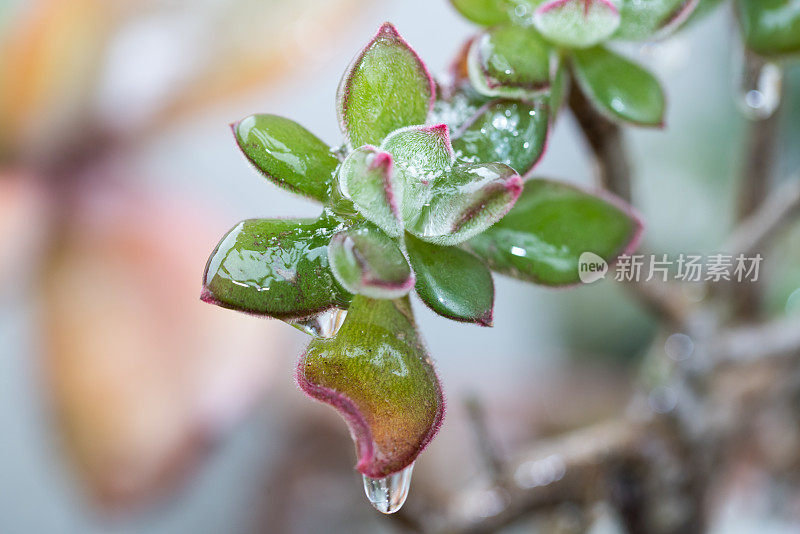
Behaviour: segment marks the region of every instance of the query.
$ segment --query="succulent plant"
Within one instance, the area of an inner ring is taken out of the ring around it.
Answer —
[[[501,91],[493,98],[462,94],[435,84],[422,61],[389,23],[383,25],[345,72],[335,101],[345,145],[333,149],[294,121],[273,115],[251,115],[232,126],[238,145],[252,164],[271,182],[324,204],[318,219],[259,219],[242,221],[224,236],[207,263],[202,300],[244,312],[281,319],[301,328],[313,336],[297,367],[297,381],[305,393],[338,409],[349,424],[358,451],[357,470],[371,479],[381,479],[407,469],[435,434],[443,418],[444,402],[440,383],[416,327],[408,294],[413,290],[435,312],[450,319],[491,327],[495,292],[491,270],[552,287],[578,282],[578,257],[590,250],[610,262],[636,245],[643,225],[626,204],[606,194],[595,195],[570,185],[544,179],[525,180],[543,152],[549,120],[547,101],[511,99]],[[532,67],[531,80],[540,74]]]
[[[566,87],[572,80],[598,111],[612,120],[640,126],[661,127],[664,122],[665,98],[659,81],[643,67],[613,51],[607,46],[610,41],[651,41],[666,37],[719,5],[722,0],[451,0],[452,4],[464,17],[487,28],[468,41],[452,72],[456,85],[467,77],[474,92],[484,98],[501,97],[532,102],[541,100],[550,102],[550,113],[554,115],[563,101]],[[743,42],[749,51],[768,59],[780,58],[800,51],[800,6],[792,0],[732,0],[736,4]]]

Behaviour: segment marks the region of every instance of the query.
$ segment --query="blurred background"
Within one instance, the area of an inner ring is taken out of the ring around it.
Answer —
[[[240,219],[262,216],[316,216],[317,207],[268,183],[251,168],[235,146],[227,124],[257,111],[291,116],[333,146],[341,143],[333,103],[339,77],[355,53],[385,20],[393,21],[435,73],[444,69],[466,38],[476,31],[443,0],[0,0],[0,533],[246,533],[393,532],[391,524],[365,501],[347,429],[333,410],[304,398],[293,381],[293,370],[307,337],[289,326],[212,307],[199,301],[202,270],[217,240]],[[483,470],[463,400],[479,398],[501,451],[511,454],[540,437],[600,420],[625,409],[635,376],[656,333],[655,322],[612,281],[573,290],[547,290],[498,276],[494,329],[446,322],[415,302],[420,325],[448,396],[448,413],[439,436],[417,462],[408,507],[460,508],[480,515],[492,501],[463,502],[464,490],[482,485]],[[627,132],[638,177],[634,201],[647,220],[646,247],[658,253],[715,253],[730,229],[745,125],[735,105],[737,39],[730,10],[724,8],[667,41],[624,47],[624,51],[650,66],[665,83],[670,105],[665,129]],[[799,500],[766,493],[766,475],[744,463],[720,490],[714,533],[786,533],[800,530]],[[800,228],[795,228],[763,265],[769,271],[768,306],[773,316],[800,314]],[[537,174],[589,185],[592,168],[574,124],[562,114]],[[800,164],[800,75],[787,71],[778,174],[787,175]],[[591,531],[617,533],[613,517],[597,513]],[[536,524],[523,523],[508,532],[535,532]]]

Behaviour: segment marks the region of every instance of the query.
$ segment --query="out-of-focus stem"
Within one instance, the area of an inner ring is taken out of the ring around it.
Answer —
[[[572,83],[569,94],[569,106],[594,156],[596,171],[599,183],[606,189],[630,203],[632,199],[631,170],[623,140],[621,128],[615,123],[603,116],[596,110],[577,86]]]
[[[767,118],[750,120],[744,149],[745,157],[742,168],[737,210],[737,221],[746,220],[755,213],[768,197],[775,160],[775,146],[782,107],[779,103],[777,109]],[[756,281],[739,284],[732,295],[734,316],[737,320],[746,321],[755,319],[759,315],[761,300],[761,284]],[[747,64],[743,68],[754,68],[750,63],[761,59],[746,55]],[[752,250],[752,253],[764,252],[761,250]]]

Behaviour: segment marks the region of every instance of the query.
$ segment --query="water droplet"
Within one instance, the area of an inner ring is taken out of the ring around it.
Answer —
[[[344,322],[347,314],[347,310],[334,308],[307,319],[287,321],[294,327],[310,335],[321,338],[332,338],[336,335]]]
[[[547,485],[562,479],[566,472],[566,466],[560,455],[552,455],[543,459],[528,461],[520,465],[515,472],[514,478],[518,485],[523,488],[530,488]]]
[[[740,68],[739,78],[738,99],[739,109],[749,118],[755,120],[766,119],[772,115],[780,103],[783,73],[781,67],[774,63],[749,53],[745,53],[743,64]]]
[[[374,479],[363,475],[363,481],[365,493],[370,502],[374,508],[382,513],[387,514],[395,513],[402,507],[405,502],[409,492],[413,465],[413,463],[401,471],[380,479]]]
[[[685,334],[681,333],[675,333],[668,337],[665,342],[665,352],[671,359],[678,362],[686,360],[692,355],[694,348],[694,344],[691,338]]]
[[[492,123],[493,127],[499,129],[503,129],[507,127],[508,125],[508,120],[505,116],[499,115],[493,119]]]
[[[651,408],[655,413],[663,414],[671,412],[677,405],[678,398],[675,390],[669,387],[664,386],[660,386],[653,389],[650,394],[648,400]]]

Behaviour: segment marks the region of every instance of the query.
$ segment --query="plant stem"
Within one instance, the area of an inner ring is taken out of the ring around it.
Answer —
[[[602,187],[610,191],[622,199],[630,203],[632,199],[631,177],[632,173],[623,141],[621,128],[616,124],[599,113],[588,100],[574,82],[569,89],[569,106],[595,158],[595,163],[598,180]]]
[[[774,146],[777,138],[781,107],[780,104],[773,114],[763,120],[753,120],[749,121],[745,152],[745,160],[742,167],[742,175],[737,208],[737,221],[743,221],[755,214],[768,197],[775,160],[774,155]],[[758,316],[761,306],[761,284],[755,281],[737,284],[732,295],[734,317],[741,321],[753,320]],[[752,253],[764,252],[755,248]]]

